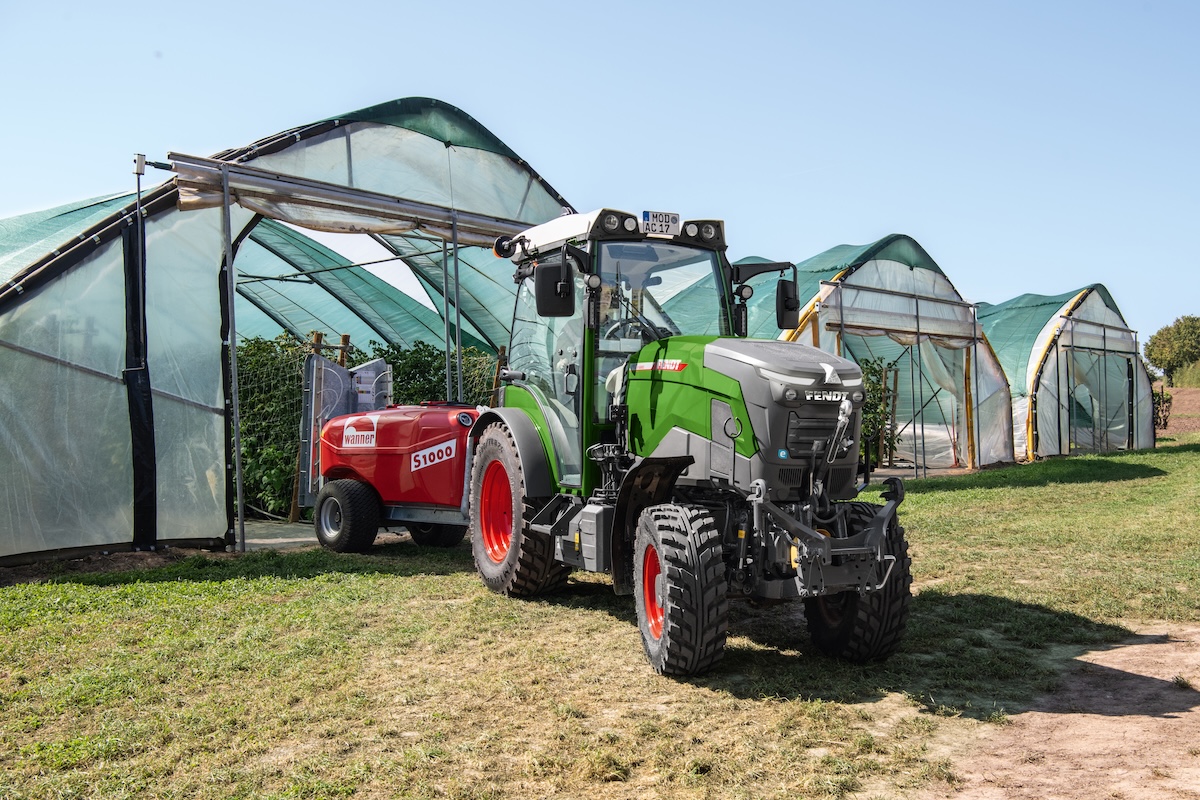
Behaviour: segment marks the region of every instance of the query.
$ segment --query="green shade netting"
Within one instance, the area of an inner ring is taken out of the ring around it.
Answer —
[[[518,160],[516,153],[470,116],[452,106],[430,98],[403,98],[369,107],[330,119],[378,123],[407,129],[452,146],[475,148]]]
[[[1033,352],[1034,345],[1047,323],[1061,312],[1065,304],[1079,294],[1079,290],[1052,296],[1033,294],[1024,294],[998,304],[980,303],[978,318],[1010,382],[1010,387],[1014,395],[1024,395],[1028,393],[1028,383],[1025,378]]]
[[[298,232],[267,219],[258,225],[239,249],[236,264],[240,272],[238,293],[274,322],[303,339],[316,329],[330,335],[349,334],[353,343],[364,349],[372,340],[408,348],[419,340],[440,348],[444,345],[444,326],[439,314],[366,270],[355,266],[341,255]],[[493,351],[482,339],[464,329],[462,345]],[[254,329],[244,326],[239,318],[239,334],[255,335]],[[262,316],[249,318],[261,324]],[[277,279],[260,280],[263,276]]]
[[[1064,313],[1066,305],[1084,291],[1093,290],[1102,298],[1106,306],[1119,314],[1116,304],[1108,290],[1101,283],[1053,296],[1027,293],[997,304],[979,303],[978,318],[1009,380],[1014,396],[1026,395],[1029,389],[1026,377],[1032,359],[1042,355],[1034,352],[1036,342],[1049,322]]]
[[[462,315],[489,344],[491,351],[508,344],[517,286],[512,279],[515,268],[510,260],[497,258],[490,249],[481,247],[461,247],[458,254],[459,298]],[[448,248],[443,253],[442,240],[427,237],[386,235],[379,238],[385,245],[399,256],[413,270],[431,297],[440,299],[443,294],[443,270],[448,270],[451,277],[450,288],[451,317],[455,295],[453,280],[454,270],[453,251]]]
[[[0,280],[9,281],[23,269],[67,242],[93,225],[133,202],[134,196],[128,192],[116,195],[89,199],[45,210],[0,220]]]

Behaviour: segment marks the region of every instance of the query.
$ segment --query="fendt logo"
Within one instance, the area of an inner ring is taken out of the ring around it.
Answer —
[[[376,446],[377,421],[380,415],[370,415],[348,419],[344,427],[342,445],[346,448],[367,448]]]
[[[659,359],[652,362],[640,362],[636,363],[631,366],[632,371],[654,371],[681,372],[688,366],[687,363],[677,359]]]
[[[839,402],[849,398],[849,392],[843,391],[827,391],[805,390],[805,399],[808,401],[820,401]]]

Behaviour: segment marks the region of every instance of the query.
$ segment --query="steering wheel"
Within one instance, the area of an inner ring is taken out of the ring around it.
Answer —
[[[631,317],[618,320],[612,323],[603,333],[603,339],[617,339],[640,338],[644,341],[664,338],[674,336],[677,332],[668,327],[662,326],[651,326],[636,317]]]
[[[615,339],[644,338],[646,335],[646,326],[639,320],[635,318],[624,318],[614,321],[603,333],[603,339]]]

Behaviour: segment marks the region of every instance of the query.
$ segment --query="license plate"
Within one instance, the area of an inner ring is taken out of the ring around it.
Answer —
[[[681,223],[680,216],[676,213],[643,211],[641,229],[643,233],[658,235],[675,236],[681,232]]]

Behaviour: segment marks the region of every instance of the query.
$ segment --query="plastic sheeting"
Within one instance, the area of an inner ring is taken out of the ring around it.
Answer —
[[[181,540],[231,542],[233,452],[227,431],[226,337],[230,306],[235,316],[240,305],[224,294],[223,175],[241,170],[231,189],[231,239],[245,246],[246,262],[273,274],[307,268],[299,262],[327,260],[336,272],[304,277],[344,302],[326,304],[320,313],[332,318],[358,303],[358,318],[373,330],[405,338],[410,320],[389,317],[378,307],[387,296],[405,306],[379,282],[342,265],[318,248],[268,225],[248,240],[243,237],[259,212],[326,230],[424,230],[465,243],[490,244],[493,235],[547,221],[567,203],[495,137],[457,109],[429,99],[406,99],[295,129],[210,159],[180,159],[176,181],[152,189],[143,196],[146,239],[143,285],[131,196],[102,198],[0,222],[0,406],[6,421],[0,432],[0,466],[7,474],[0,517],[0,559],[91,548],[129,548]],[[247,316],[254,325],[281,318],[266,305]],[[286,290],[275,293],[299,311],[314,298],[294,298]],[[415,322],[416,337],[435,326],[428,317]],[[476,297],[480,309],[495,306],[495,296]],[[288,258],[264,259],[271,248]]]
[[[1011,380],[1013,400],[1013,430],[1016,452],[1023,460],[1081,452],[1101,452],[1154,446],[1153,413],[1150,381],[1139,355],[1136,334],[1127,327],[1111,294],[1098,284],[1056,296],[1025,294],[996,305],[981,305],[980,318]]]
[[[0,405],[5,411],[5,423],[0,428],[0,469],[6,477],[0,485],[0,557],[23,553],[125,543],[132,540],[132,453],[126,388],[122,380],[125,340],[125,291],[121,242],[117,239],[0,317]]]
[[[866,246],[840,245],[797,264],[801,317],[800,326],[783,337],[863,362],[878,359],[889,370],[887,391],[893,391],[894,422],[900,437],[895,456],[920,468],[973,467],[1013,461],[1010,396],[1006,378],[975,317],[975,308],[963,299],[940,268],[919,244],[904,235],[892,235]],[[751,327],[766,325],[763,318],[774,310],[764,302],[751,309]]]
[[[154,427],[157,480],[157,528],[159,540],[222,538],[229,527],[226,497],[227,466],[220,297],[222,288],[216,272],[222,249],[222,212],[215,209],[198,212],[169,211],[155,218],[147,230],[147,268],[146,297],[148,364],[153,391]],[[235,232],[251,222],[250,212],[234,208],[231,215]]]

